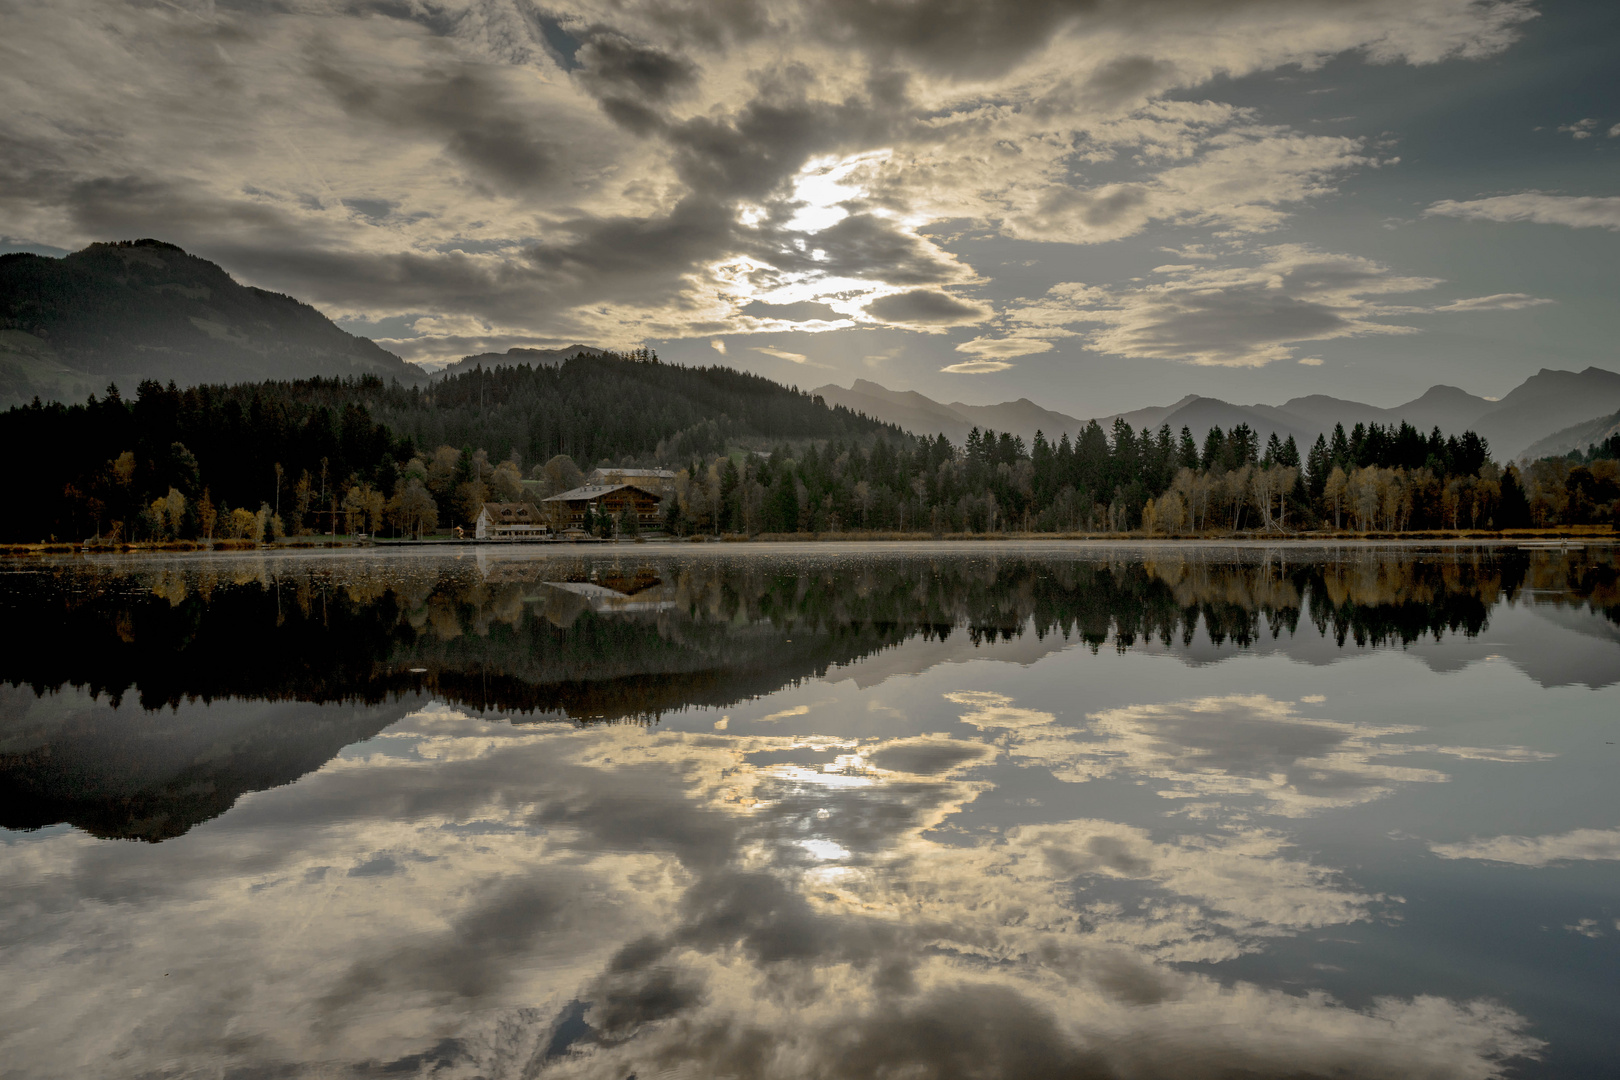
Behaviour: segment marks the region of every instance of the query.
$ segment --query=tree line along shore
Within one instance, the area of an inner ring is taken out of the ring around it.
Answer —
[[[78,405],[34,404],[0,414],[0,447],[27,464],[19,473],[20,498],[0,525],[0,543],[104,547],[334,542],[339,537],[429,537],[469,528],[486,501],[535,503],[580,485],[588,468],[659,467],[660,520],[652,531],[671,538],[782,537],[1082,536],[1095,537],[1366,536],[1601,535],[1613,530],[1620,504],[1620,436],[1563,458],[1500,463],[1477,434],[1423,433],[1406,424],[1339,426],[1306,449],[1243,425],[1201,433],[1091,423],[1072,441],[974,430],[960,446],[941,435],[918,438],[786,387],[727,369],[681,369],[646,353],[578,359],[556,368],[475,370],[423,389],[385,385],[374,377],[179,389],[147,381],[130,400],[113,388]],[[646,533],[648,527],[604,514],[590,522],[590,534],[608,539]]]

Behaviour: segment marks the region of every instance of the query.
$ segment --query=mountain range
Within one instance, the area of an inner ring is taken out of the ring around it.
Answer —
[[[576,355],[601,355],[601,348],[577,344],[555,349],[518,348],[469,356],[432,375],[363,337],[348,334],[316,309],[291,297],[239,284],[220,266],[156,239],[94,244],[59,259],[24,253],[0,255],[0,407],[40,399],[77,400],[114,382],[131,391],[140,380],[222,384],[368,374],[414,386],[483,366],[556,366]],[[1498,401],[1440,384],[1407,403],[1388,408],[1321,395],[1294,398],[1279,405],[1242,405],[1193,394],[1169,404],[1096,418],[1106,430],[1119,418],[1136,428],[1187,427],[1199,438],[1210,428],[1247,424],[1264,438],[1272,432],[1306,446],[1338,424],[1409,422],[1425,432],[1436,426],[1449,435],[1472,429],[1489,440],[1497,457],[1543,456],[1586,446],[1620,430],[1620,374],[1595,367],[1578,372],[1543,369]],[[1031,442],[1037,430],[1054,440],[1066,433],[1073,439],[1089,422],[1021,399],[989,405],[946,403],[858,378],[849,389],[830,384],[813,391],[830,406],[841,406],[918,434],[942,433],[960,445],[974,427],[1014,433]]]
[[[1292,436],[1303,449],[1341,422],[1348,430],[1357,423],[1397,424],[1403,420],[1426,432],[1437,426],[1447,435],[1473,430],[1488,439],[1498,457],[1561,453],[1611,435],[1620,417],[1611,415],[1620,409],[1620,374],[1593,366],[1579,372],[1543,369],[1495,402],[1452,386],[1436,385],[1412,401],[1388,408],[1318,394],[1295,398],[1280,405],[1239,405],[1191,394],[1173,403],[1095,418],[1107,430],[1120,418],[1135,428],[1187,427],[1200,439],[1213,425],[1228,429],[1244,422],[1264,438],[1274,431],[1283,439]],[[942,404],[914,391],[896,391],[860,378],[847,389],[830,384],[812,391],[831,405],[840,405],[920,434],[941,433],[960,444],[972,428],[1008,431],[1031,442],[1037,429],[1054,442],[1066,432],[1073,440],[1089,421],[1043,408],[1025,398],[993,405]]]
[[[60,259],[18,252],[0,256],[0,406],[40,398],[75,401],[114,382],[131,392],[142,378],[187,385],[370,374],[408,384],[426,382],[426,372],[367,339],[347,333],[317,310],[293,298],[238,283],[219,266],[159,240],[94,244]]]

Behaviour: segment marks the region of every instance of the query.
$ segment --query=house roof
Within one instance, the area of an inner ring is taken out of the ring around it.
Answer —
[[[483,508],[483,513],[488,515],[492,521],[510,521],[533,520],[536,512],[535,507],[528,503],[513,503],[485,502]]]
[[[655,500],[661,500],[661,496],[635,485],[634,484],[588,484],[548,498],[542,502],[568,502],[595,501],[606,495],[622,490],[634,490]]]

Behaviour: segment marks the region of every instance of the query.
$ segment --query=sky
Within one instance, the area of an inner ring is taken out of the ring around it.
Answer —
[[[1620,266],[1620,5],[1588,0],[460,0],[0,1],[0,249],[62,254],[96,241],[157,237],[219,263],[241,281],[296,296],[409,360],[430,366],[512,346],[651,346],[667,361],[738,366],[805,388],[863,378],[948,401],[988,403],[1023,397],[1084,418],[1203,394],[1248,404],[1319,392],[1392,406],[1439,382],[1498,397],[1541,368],[1620,367],[1615,267]]]

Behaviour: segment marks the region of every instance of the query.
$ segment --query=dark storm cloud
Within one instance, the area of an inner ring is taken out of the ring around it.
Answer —
[[[681,276],[729,252],[735,225],[731,210],[708,200],[691,198],[659,217],[580,217],[560,222],[551,231],[555,237],[529,244],[516,259],[486,260],[462,253],[372,252],[328,246],[291,223],[277,245],[275,213],[259,206],[225,207],[199,200],[197,214],[240,226],[244,220],[264,228],[264,235],[232,235],[232,230],[199,251],[254,279],[278,281],[302,298],[331,303],[402,310],[471,312],[521,323],[540,307],[562,314],[570,306],[593,303],[655,304],[675,297],[682,287]],[[174,206],[176,232],[188,239],[179,206]],[[97,203],[115,211],[117,203]]]
[[[891,130],[892,119],[858,98],[835,104],[810,101],[784,90],[753,100],[732,117],[697,116],[670,127],[665,136],[674,153],[674,165],[681,178],[693,190],[729,200],[761,200],[773,194],[812,157],[846,148],[864,148],[882,140]]]
[[[667,215],[656,217],[582,218],[562,223],[558,231],[568,235],[566,240],[539,242],[525,252],[529,263],[537,272],[549,275],[563,274],[606,299],[661,299],[673,293],[679,284],[671,275],[686,272],[707,261],[721,257],[731,249],[736,228],[733,212],[726,205],[696,194],[679,202]]]
[[[1173,64],[1144,55],[1120,56],[1101,65],[1084,83],[1083,92],[1090,101],[1105,108],[1113,108],[1139,99],[1150,92],[1172,84],[1177,74],[1177,67]]]
[[[651,136],[666,126],[663,107],[693,87],[699,70],[691,61],[660,49],[634,42],[622,35],[607,31],[592,34],[575,55],[575,62],[581,66],[574,74],[580,84],[597,99],[604,113],[619,126],[638,136]]]
[[[764,319],[773,319],[797,322],[820,320],[825,321],[835,321],[845,318],[826,303],[810,302],[800,302],[785,304],[772,304],[754,300],[740,309],[738,314]]]
[[[828,40],[883,57],[907,59],[937,73],[975,77],[1001,73],[1040,47],[1063,25],[1096,6],[1094,0],[891,0],[823,0],[815,5],[817,28]]]
[[[691,61],[654,47],[636,43],[620,34],[604,32],[590,35],[575,56],[582,69],[575,77],[603,97],[631,93],[649,102],[664,102],[692,86],[696,79],[697,67]]]
[[[78,176],[62,170],[17,167],[19,160],[10,168],[0,163],[0,208],[9,204],[16,208],[40,198],[51,197],[78,231],[110,240],[152,236],[179,244],[205,256],[211,243],[252,238],[254,251],[286,245],[316,244],[330,240],[330,234],[292,212],[291,207],[248,197],[223,198],[188,179],[134,174]]]
[[[770,30],[771,20],[766,5],[758,0],[649,0],[649,2],[624,4],[621,8],[660,32],[671,41],[717,49],[756,38]]]
[[[962,301],[948,294],[934,290],[919,289],[881,297],[866,306],[865,311],[872,316],[889,323],[948,326],[979,322],[990,314],[981,306]]]
[[[938,285],[962,280],[969,272],[938,248],[889,219],[866,213],[852,213],[833,225],[813,234],[794,234],[786,230],[767,230],[752,247],[759,257],[785,271],[854,278],[898,285]],[[949,305],[935,305],[935,314],[946,315]]]
[[[431,133],[442,139],[446,153],[496,190],[510,194],[542,188],[556,179],[555,160],[560,150],[545,133],[540,118],[533,116],[510,94],[499,72],[486,66],[468,65],[413,73],[389,85],[371,77],[363,77],[343,65],[341,60],[317,50],[308,60],[307,71],[351,116],[391,126],[405,134]]]

